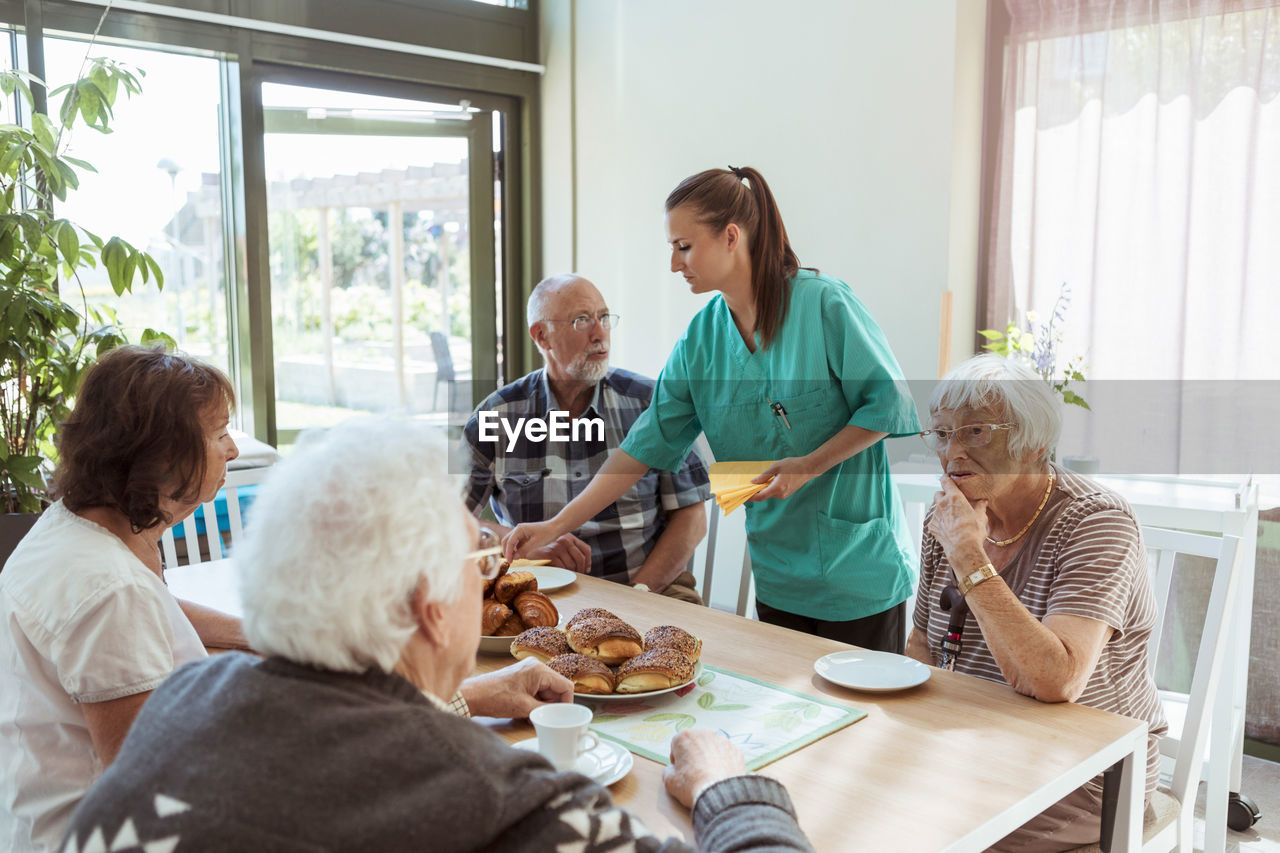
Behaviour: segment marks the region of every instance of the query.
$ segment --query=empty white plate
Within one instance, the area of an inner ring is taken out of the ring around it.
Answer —
[[[570,570],[552,566],[538,566],[522,569],[534,574],[537,580],[538,591],[545,592],[557,590],[567,586],[575,582],[577,574]]]
[[[919,685],[930,678],[930,668],[916,660],[901,655],[877,651],[850,650],[829,654],[815,661],[814,669],[817,674],[836,684],[853,689],[871,692],[887,692],[901,690]]]
[[[590,778],[598,784],[605,786],[611,785],[625,777],[632,769],[634,762],[632,755],[626,748],[600,737],[597,747],[580,755],[573,770]],[[538,752],[538,742],[536,736],[512,744],[518,748]]]

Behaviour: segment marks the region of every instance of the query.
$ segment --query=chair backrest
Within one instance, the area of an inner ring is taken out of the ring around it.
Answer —
[[[218,560],[224,557],[222,526],[218,511],[219,504],[225,503],[227,531],[232,544],[243,534],[243,519],[241,509],[242,489],[261,483],[271,470],[270,466],[228,471],[223,486],[214,500],[203,504],[179,523],[165,530],[160,541],[166,567],[197,564],[204,561],[201,535],[198,528],[197,515],[204,523],[204,540],[207,544],[209,560]],[[175,529],[182,527],[186,561],[180,562],[176,547]]]
[[[436,364],[438,379],[445,381],[454,381],[455,373],[447,337],[442,332],[434,331],[429,335]]]
[[[1154,558],[1153,588],[1158,611],[1157,626],[1151,638],[1150,655],[1153,668],[1160,645],[1160,632],[1168,607],[1178,555],[1191,555],[1214,559],[1212,583],[1189,692],[1186,696],[1186,714],[1174,757],[1174,769],[1170,790],[1179,801],[1189,820],[1208,747],[1213,716],[1213,701],[1225,672],[1230,619],[1239,591],[1239,537],[1229,535],[1218,537],[1144,526],[1141,533],[1150,559]]]

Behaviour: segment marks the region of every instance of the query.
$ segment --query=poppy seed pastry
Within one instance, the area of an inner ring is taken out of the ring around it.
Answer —
[[[592,607],[582,609],[575,613],[568,621],[565,626],[566,631],[580,621],[584,619],[593,618],[601,618],[622,621],[618,616],[605,609]]]
[[[563,633],[555,627],[532,627],[517,636],[510,646],[511,655],[518,659],[533,657],[546,664],[552,658],[573,653]]]
[[[643,652],[642,640],[636,629],[620,620],[591,617],[582,619],[566,629],[568,642],[575,652],[597,659],[608,665],[616,665]]]
[[[629,694],[647,692],[675,687],[692,680],[694,672],[694,664],[688,657],[673,649],[655,648],[626,661],[618,670],[615,692]]]
[[[651,629],[645,633],[643,640],[645,651],[657,648],[669,648],[680,652],[694,662],[700,658],[701,643],[700,639],[681,628],[670,625],[663,625]]]
[[[569,653],[552,658],[547,662],[548,666],[574,683],[575,693],[598,695],[613,693],[614,677],[612,671],[599,660],[579,654]]]

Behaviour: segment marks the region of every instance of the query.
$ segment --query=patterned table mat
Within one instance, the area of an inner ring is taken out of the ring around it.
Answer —
[[[593,702],[595,714],[590,728],[597,734],[622,745],[634,753],[663,764],[669,764],[670,742],[678,732],[688,728],[707,728],[720,731],[744,753],[747,769],[753,771],[867,716],[863,711],[706,664],[695,684],[677,693],[661,694],[647,699],[641,694],[633,701]]]

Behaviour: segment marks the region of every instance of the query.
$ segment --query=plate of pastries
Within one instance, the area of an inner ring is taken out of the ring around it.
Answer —
[[[600,608],[586,608],[575,613],[562,629],[552,626],[533,626],[513,638],[508,644],[511,654],[518,659],[535,657],[574,682],[576,694],[591,701],[632,699],[638,694],[651,695],[679,690],[694,681],[700,672],[701,639],[674,625],[656,626],[641,636],[638,630],[611,612]]]
[[[529,628],[540,627],[555,627],[559,621],[558,611],[551,599],[539,590],[538,577],[526,568],[509,570],[505,567],[496,578],[484,581],[484,599],[482,603],[480,652],[503,654],[509,653],[512,639]]]

